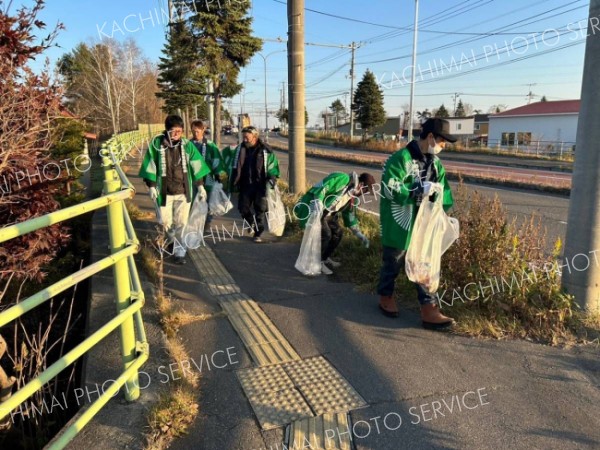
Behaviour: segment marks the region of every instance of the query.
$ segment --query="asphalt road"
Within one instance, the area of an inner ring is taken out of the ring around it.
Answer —
[[[490,156],[490,159],[493,163],[481,159],[470,162],[456,160],[451,156],[446,159],[442,152],[440,156],[446,168],[467,175],[489,176],[521,182],[527,182],[532,180],[558,187],[570,187],[572,174],[550,170],[546,168],[508,167],[505,165],[498,165],[498,158]],[[367,151],[345,149],[337,148],[319,144],[307,143],[307,149],[322,150],[335,153],[347,154],[366,157],[383,163],[389,158],[389,154]],[[270,137],[271,143],[276,143],[283,146],[287,146],[288,142],[287,138],[275,137]],[[515,164],[522,164],[522,161],[515,160]]]

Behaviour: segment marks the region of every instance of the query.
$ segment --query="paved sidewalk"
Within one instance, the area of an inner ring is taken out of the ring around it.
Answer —
[[[255,301],[281,332],[302,360],[322,355],[369,405],[349,412],[355,449],[594,449],[600,447],[600,420],[597,413],[600,402],[600,364],[597,348],[558,349],[519,341],[484,341],[422,330],[416,313],[403,311],[399,319],[389,319],[378,313],[376,296],[356,291],[351,284],[336,282],[334,277],[305,278],[293,268],[300,245],[280,240],[257,245],[248,237],[222,235],[222,226],[231,231],[235,219],[242,229],[236,209],[227,216],[213,221],[213,228],[219,227],[221,238],[207,239],[208,245],[227,270],[243,294]],[[199,391],[200,417],[187,435],[175,441],[173,449],[281,449],[285,432],[283,427],[264,431],[239,381],[239,371],[258,366],[226,316],[218,316],[207,321],[191,323],[181,329],[180,335],[195,363],[205,360]],[[189,257],[186,266],[167,265],[166,288],[179,298],[180,305],[192,313],[221,311],[218,300],[205,281],[212,274],[200,272]],[[329,443],[333,444],[348,435],[348,428],[339,426],[328,430]],[[143,210],[151,210],[144,189],[140,187],[136,200]],[[223,359],[227,349],[235,355],[227,360]],[[307,444],[296,448],[316,448]],[[216,358],[216,364],[209,364],[211,357]]]

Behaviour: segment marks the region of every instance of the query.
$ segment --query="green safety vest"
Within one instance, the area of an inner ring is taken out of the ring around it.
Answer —
[[[301,228],[304,229],[308,220],[310,214],[309,207],[312,200],[320,200],[327,209],[335,207],[335,205],[347,191],[353,181],[349,174],[339,172],[335,172],[330,174],[304,194],[295,206],[293,211],[294,217],[299,220]],[[359,198],[352,197],[350,202],[340,209],[343,219],[345,227],[351,227],[358,224],[358,220],[356,215]]]
[[[158,194],[158,204],[165,207],[166,201],[165,191],[166,187],[163,183],[162,168],[162,160],[165,150],[161,148],[162,134],[153,139],[146,152],[139,172],[139,176],[146,180],[156,183]],[[193,196],[193,186],[204,177],[210,173],[210,169],[206,162],[193,143],[183,137],[181,144],[184,149],[187,161],[186,172],[187,172],[186,195],[188,202],[192,200]]]
[[[381,237],[383,246],[404,250],[408,249],[418,209],[415,197],[409,197],[414,184],[419,180],[419,166],[416,160],[412,159],[410,152],[407,148],[403,148],[389,157],[385,164],[382,179],[380,209]],[[443,206],[446,211],[453,206],[453,197],[446,176],[445,170],[438,157],[434,156],[433,164],[437,174],[437,182],[443,184]],[[422,200],[427,202],[427,197]]]

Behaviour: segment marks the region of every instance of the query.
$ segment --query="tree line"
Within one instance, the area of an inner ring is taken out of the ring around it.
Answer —
[[[157,67],[144,56],[142,51],[132,38],[120,43],[109,38],[98,43],[80,43],[70,52],[63,55],[58,62],[58,73],[61,75],[65,93],[64,104],[75,116],[87,122],[98,135],[106,135],[136,129],[139,123],[162,123],[163,101],[156,96],[158,89],[157,85],[158,75]]]

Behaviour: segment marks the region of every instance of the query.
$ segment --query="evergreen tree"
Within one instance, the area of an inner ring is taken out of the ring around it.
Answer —
[[[159,58],[160,62],[158,66],[159,70],[158,84],[161,89],[156,95],[165,101],[164,111],[168,114],[177,114],[179,109],[184,110],[189,107],[200,106],[201,111],[206,112],[207,108],[205,97],[207,90],[207,81],[208,74],[204,68],[198,64],[198,51],[195,40],[185,22],[180,21],[172,25],[172,31],[169,35],[163,51],[164,56]]]
[[[287,125],[289,121],[289,113],[288,108],[284,108],[280,110],[276,113],[276,117],[279,121],[285,125]],[[305,125],[307,125],[309,120],[308,112],[307,111],[305,107]]]
[[[373,73],[367,70],[363,78],[358,84],[355,94],[352,109],[356,114],[356,120],[360,122],[365,135],[372,129],[385,123],[386,117],[386,113],[383,104],[383,93],[378,84]]]
[[[428,118],[432,117],[432,113],[426,108],[425,110],[421,111],[417,111],[417,116],[421,121],[422,122],[426,121]]]
[[[348,115],[346,109],[340,100],[341,99],[336,99],[329,108],[332,112],[336,118],[336,125],[344,124]]]
[[[215,112],[214,130],[221,130],[221,97],[231,97],[241,91],[241,85],[236,81],[240,71],[262,47],[262,41],[252,35],[252,18],[249,14],[252,3],[248,0],[238,0],[234,2],[221,2],[217,8],[214,3],[203,0],[190,0],[186,2],[195,13],[189,19],[190,28],[195,42],[197,54],[200,63],[206,71],[214,86]],[[215,144],[220,145],[220,133],[214,133]]]
[[[542,102],[546,102],[548,101],[545,95],[541,98],[540,102],[541,101]]]
[[[455,117],[466,117],[465,108],[462,101],[460,99],[455,112]]]
[[[441,118],[447,118],[449,117],[449,113],[445,107],[443,103],[438,109],[436,115],[436,117]]]

